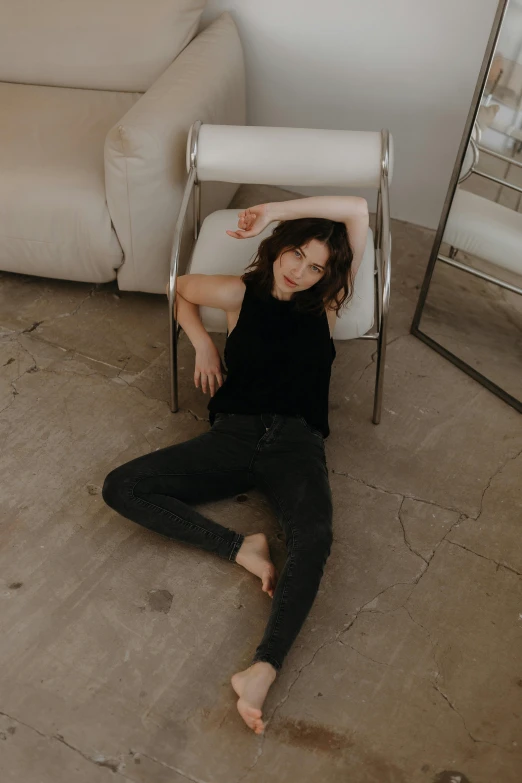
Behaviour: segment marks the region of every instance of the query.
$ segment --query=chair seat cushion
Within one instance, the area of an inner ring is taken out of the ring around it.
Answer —
[[[482,197],[459,188],[455,193],[444,234],[443,241],[467,253],[490,262],[509,271],[522,274],[522,214]]]
[[[124,93],[0,83],[0,172],[0,270],[84,282],[105,282],[116,278],[115,269],[121,265],[123,254],[112,225],[106,201],[104,170],[104,142],[108,131],[139,97],[140,93]]]
[[[237,210],[230,209],[215,211],[206,217],[202,224],[199,236],[194,248],[189,272],[196,274],[216,274],[241,275],[254,258],[261,241],[272,233],[276,223],[269,224],[258,236],[244,239],[237,239],[226,234],[226,229],[233,230],[237,227]],[[359,337],[367,332],[372,327],[374,319],[374,252],[372,232],[369,228],[367,243],[364,257],[356,277],[354,295],[349,304],[343,307],[341,317],[337,319],[333,335],[334,339],[349,339]],[[224,311],[201,305],[199,314],[206,329],[211,332],[227,332],[227,323]]]

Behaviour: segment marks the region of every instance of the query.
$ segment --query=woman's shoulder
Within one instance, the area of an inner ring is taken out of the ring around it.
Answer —
[[[230,299],[232,303],[232,306],[229,310],[229,312],[237,312],[241,310],[247,288],[247,284],[242,280],[241,276],[230,276]]]

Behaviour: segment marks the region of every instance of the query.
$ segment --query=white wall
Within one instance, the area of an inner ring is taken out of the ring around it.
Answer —
[[[393,217],[430,227],[437,225],[497,5],[496,0],[314,0],[210,0],[201,21],[201,30],[226,9],[231,13],[238,27],[246,58],[248,101],[248,125],[368,130],[390,129],[395,142],[395,170],[391,198]],[[315,189],[299,189],[304,194],[326,192]]]

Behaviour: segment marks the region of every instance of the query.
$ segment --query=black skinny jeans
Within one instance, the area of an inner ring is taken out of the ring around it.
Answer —
[[[198,546],[233,562],[245,536],[208,519],[189,505],[208,502],[245,492],[255,487],[267,495],[285,535],[287,558],[272,599],[270,617],[262,640],[251,662],[266,661],[279,671],[313,604],[332,544],[332,501],[325,456],[323,436],[307,424],[303,418],[276,414],[237,414],[217,413],[214,424],[210,430],[190,440],[146,454],[120,466],[108,474],[103,485],[103,497],[106,503],[125,517],[168,537]]]

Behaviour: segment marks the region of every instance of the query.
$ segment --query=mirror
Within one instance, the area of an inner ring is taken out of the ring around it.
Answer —
[[[522,0],[500,0],[498,7],[431,254],[411,329],[412,333],[510,405],[522,412]]]

